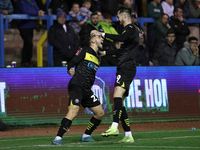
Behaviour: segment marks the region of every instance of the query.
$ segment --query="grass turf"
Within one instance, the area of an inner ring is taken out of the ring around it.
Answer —
[[[124,137],[124,133],[120,133],[120,135],[116,137],[103,137],[99,134],[93,134],[92,137],[96,142],[90,143],[84,143],[80,142],[81,135],[65,135],[62,140],[65,145],[59,146],[52,146],[51,143],[55,136],[30,137],[18,138],[10,138],[0,139],[0,150],[12,149],[19,150],[68,150],[66,149],[75,150],[103,150],[101,149],[110,150],[125,150],[129,149],[142,150],[154,149],[159,150],[173,150],[178,149],[182,150],[195,149],[200,149],[200,129],[194,130],[187,129],[183,130],[172,130],[150,131],[142,131],[132,132],[134,137],[135,141],[134,143],[129,143],[117,144],[113,143],[117,141]]]

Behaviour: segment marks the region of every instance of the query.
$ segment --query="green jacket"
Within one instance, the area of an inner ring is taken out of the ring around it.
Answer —
[[[178,53],[176,57],[175,64],[181,66],[196,66],[200,65],[200,58],[195,56],[194,54],[193,56],[193,53],[189,45],[188,46],[188,42],[186,42],[185,41],[184,46]]]
[[[100,24],[101,25],[104,32],[110,34],[117,34],[118,36],[118,34],[114,27],[112,27],[112,23],[107,23],[103,21],[101,21]],[[105,39],[112,42],[114,41],[108,38]]]
[[[162,40],[163,42],[166,38],[166,36],[168,29],[168,28],[164,23],[159,20],[156,20],[154,23],[154,27],[156,38],[156,45],[158,45],[162,43]]]

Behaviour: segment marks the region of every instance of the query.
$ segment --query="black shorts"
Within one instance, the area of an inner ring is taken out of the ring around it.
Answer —
[[[68,106],[75,105],[80,106],[81,104],[84,108],[86,107],[91,108],[89,107],[94,107],[102,104],[100,102],[96,95],[94,95],[93,91],[90,89],[88,89],[86,90],[80,87],[76,86],[69,86],[68,89],[69,97],[69,101]]]
[[[124,94],[125,97],[126,95],[126,98],[129,94],[129,87],[134,78],[136,74],[136,69],[131,70],[121,69],[117,69],[116,76],[115,85],[116,86],[114,87],[119,86],[123,88],[127,90],[126,91]]]

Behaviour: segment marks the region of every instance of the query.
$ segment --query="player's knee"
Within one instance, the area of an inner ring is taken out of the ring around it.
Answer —
[[[102,110],[103,111],[99,112],[97,116],[100,121],[102,119],[104,115],[104,111]]]

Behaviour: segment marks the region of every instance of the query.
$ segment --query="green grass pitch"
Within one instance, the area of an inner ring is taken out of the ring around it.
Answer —
[[[8,150],[12,149],[19,150],[69,150],[67,149],[74,150],[125,150],[129,149],[140,150],[150,150],[148,149],[157,150],[173,150],[177,149],[182,150],[200,150],[200,129],[195,130],[185,129],[183,130],[171,130],[149,131],[142,131],[132,132],[134,137],[135,141],[134,143],[129,143],[117,144],[113,143],[117,141],[124,137],[124,133],[120,133],[120,135],[115,137],[103,137],[99,134],[93,134],[92,137],[96,142],[90,143],[80,143],[80,139],[82,135],[65,135],[62,140],[65,145],[59,146],[52,146],[51,143],[55,136],[30,137],[18,138],[8,138],[0,139],[0,150]]]

